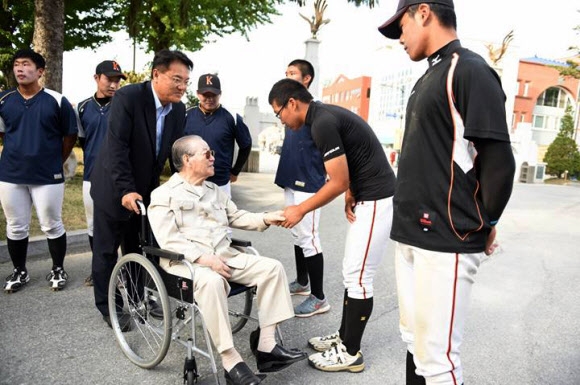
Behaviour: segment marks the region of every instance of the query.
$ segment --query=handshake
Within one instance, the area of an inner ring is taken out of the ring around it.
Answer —
[[[287,219],[283,216],[283,210],[279,210],[277,211],[264,213],[263,219],[264,221],[267,225],[273,225],[280,226],[282,222],[283,222]]]

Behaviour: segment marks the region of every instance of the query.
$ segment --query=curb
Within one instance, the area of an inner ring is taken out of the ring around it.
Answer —
[[[66,256],[82,253],[90,251],[90,246],[88,241],[87,230],[85,229],[79,230],[67,231],[67,251]],[[30,237],[28,248],[27,260],[45,258],[49,258],[48,244],[47,244],[45,235]],[[5,263],[11,261],[8,251],[6,241],[0,241],[0,263]]]

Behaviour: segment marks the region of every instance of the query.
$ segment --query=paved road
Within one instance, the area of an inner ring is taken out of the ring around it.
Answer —
[[[577,187],[516,184],[511,202],[499,226],[501,252],[482,265],[475,285],[462,356],[464,361],[466,384],[500,384],[551,385],[580,383],[580,340],[577,332],[580,326],[580,254],[578,246],[580,235],[580,191]],[[185,351],[180,345],[172,345],[168,355],[159,366],[151,370],[143,370],[130,363],[118,348],[112,332],[103,322],[93,304],[92,290],[82,285],[90,266],[90,255],[84,253],[67,256],[66,268],[71,277],[67,290],[57,293],[50,292],[44,277],[52,265],[47,258],[35,258],[28,263],[32,280],[22,292],[10,295],[0,294],[0,384],[179,384]],[[366,369],[360,374],[318,372],[302,361],[281,372],[269,375],[266,384],[326,384],[332,381],[347,384],[389,385],[404,384],[405,347],[399,339],[397,323],[398,314],[394,281],[393,252],[390,246],[376,281],[375,307],[363,341]],[[340,272],[346,222],[343,217],[341,201],[336,201],[323,209],[321,230],[325,256],[326,292],[333,307],[329,313],[308,319],[291,319],[282,326],[287,345],[306,348],[306,338],[336,330],[340,319],[340,300],[343,294]],[[282,205],[282,192],[272,185],[272,174],[243,174],[233,188],[234,199],[244,208],[269,210]],[[291,279],[294,271],[293,250],[287,229],[273,228],[264,233],[235,233],[253,241],[263,254],[283,260]],[[237,346],[252,368],[256,366],[247,345],[251,327],[247,327],[235,336]],[[207,360],[199,359],[203,385],[209,382]],[[0,278],[11,273],[11,263],[0,263]]]

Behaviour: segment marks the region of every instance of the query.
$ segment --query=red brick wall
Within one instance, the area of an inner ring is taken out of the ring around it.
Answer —
[[[532,118],[534,107],[539,96],[547,89],[554,86],[558,86],[567,90],[572,96],[573,100],[578,100],[578,88],[579,80],[571,78],[565,78],[561,77],[557,70],[547,65],[520,60],[518,74],[518,83],[519,85],[515,99],[514,108],[514,123],[512,126],[512,131],[522,119],[522,114],[525,114],[523,122],[532,123]],[[524,97],[524,83],[529,82],[528,94]],[[509,87],[509,85],[504,85],[504,87]]]
[[[337,79],[330,85],[324,88],[322,92],[322,102],[330,104],[339,105],[356,113],[368,122],[369,108],[371,78],[367,76],[359,77],[355,79],[350,79],[343,75],[339,75]]]

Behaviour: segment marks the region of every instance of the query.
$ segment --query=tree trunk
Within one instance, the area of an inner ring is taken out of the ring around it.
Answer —
[[[44,86],[58,92],[62,92],[62,75],[64,40],[64,0],[35,0],[35,12],[33,42],[34,50],[44,56],[46,63],[46,67],[43,82]]]

